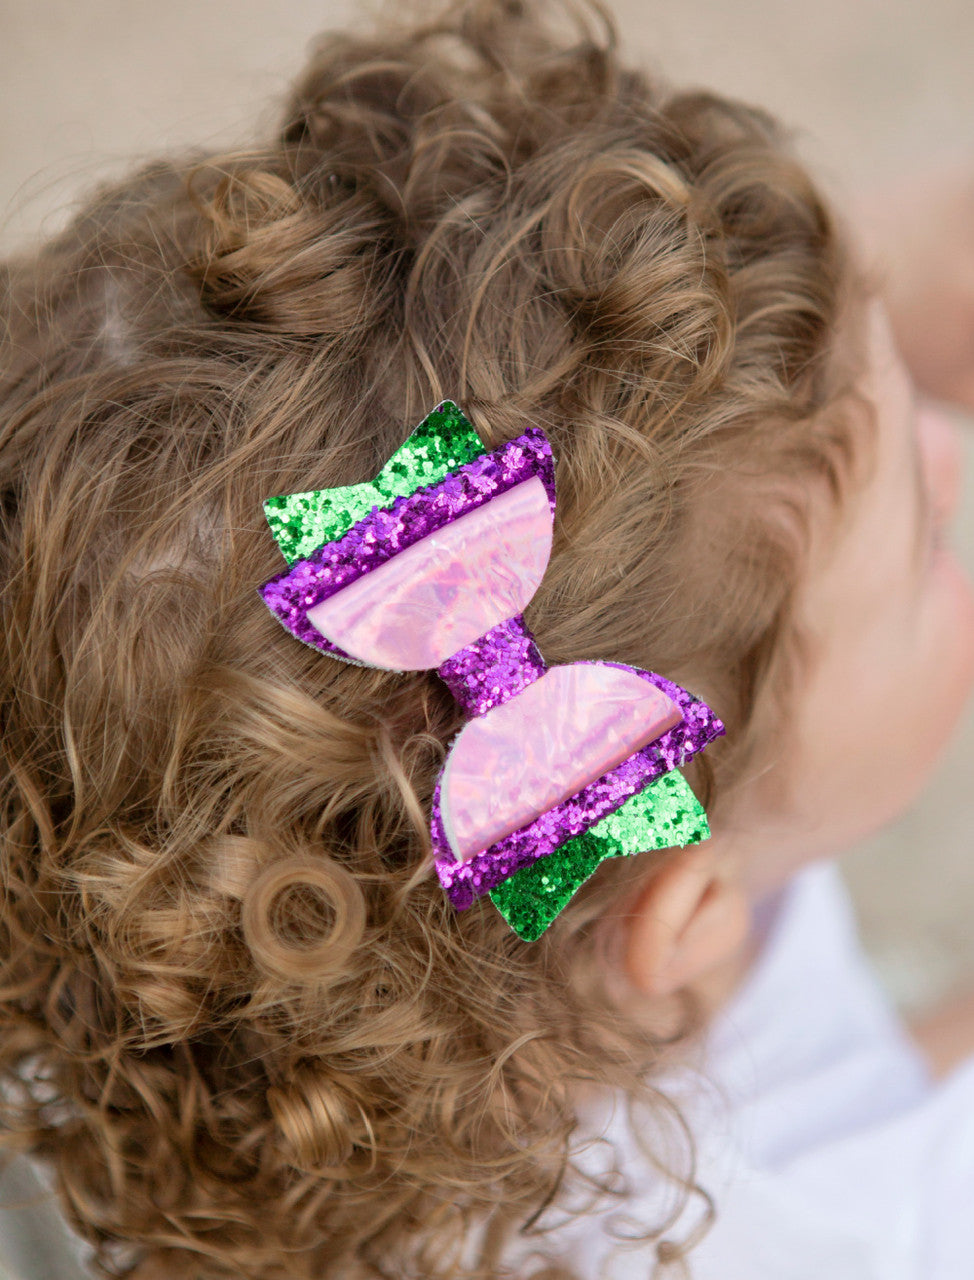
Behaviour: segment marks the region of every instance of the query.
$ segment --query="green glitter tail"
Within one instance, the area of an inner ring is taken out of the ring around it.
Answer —
[[[644,851],[698,843],[711,835],[705,812],[681,773],[675,769],[656,780],[588,830],[518,872],[491,891],[491,899],[515,933],[529,942],[537,939],[605,858],[631,855]]]
[[[387,462],[374,480],[357,485],[274,496],[264,501],[264,511],[273,536],[289,565],[306,558],[321,546],[339,539],[355,524],[374,508],[389,509],[398,497],[407,497],[421,489],[436,485],[461,466],[486,452],[484,445],[458,406],[451,401],[444,401],[431,412]]]

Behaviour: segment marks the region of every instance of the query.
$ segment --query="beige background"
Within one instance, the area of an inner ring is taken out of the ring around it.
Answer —
[[[58,225],[71,198],[94,175],[119,171],[132,159],[172,146],[240,141],[274,118],[274,107],[314,33],[363,9],[345,2],[243,0],[0,0],[0,244],[6,250]],[[701,84],[763,103],[800,128],[802,152],[837,196],[904,172],[918,175],[937,153],[962,150],[974,157],[974,3],[964,0],[830,0],[802,6],[780,0],[620,0],[616,8],[629,56],[653,63],[672,80]],[[868,945],[896,997],[908,1008],[925,1004],[956,984],[974,980],[974,790],[970,763],[974,749],[974,707],[924,800],[892,829],[846,857],[842,864],[855,893]],[[974,570],[974,476],[957,531]]]

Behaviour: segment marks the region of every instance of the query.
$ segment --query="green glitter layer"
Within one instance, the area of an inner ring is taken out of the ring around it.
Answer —
[[[705,812],[680,771],[672,770],[632,797],[619,808],[553,852],[515,873],[490,893],[491,899],[515,933],[528,942],[537,939],[605,858],[631,856],[641,851],[693,844],[709,838],[710,832]]]
[[[398,497],[407,497],[419,490],[438,484],[448,475],[486,451],[475,431],[456,404],[446,400],[431,412],[392,456],[374,480],[363,484],[270,497],[262,505],[273,536],[288,563],[306,558],[320,546],[339,539],[357,522],[375,508],[388,509]]]

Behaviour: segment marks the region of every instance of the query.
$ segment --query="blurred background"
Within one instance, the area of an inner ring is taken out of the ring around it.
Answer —
[[[245,141],[274,123],[277,106],[313,35],[332,25],[363,20],[364,6],[337,0],[202,0],[0,0],[0,247],[5,253],[59,227],[75,194],[100,176],[117,173],[148,153],[190,145],[219,146]],[[769,0],[618,0],[614,5],[629,58],[659,69],[671,82],[709,87],[765,105],[798,130],[800,151],[840,202],[894,178],[915,174],[918,182],[938,158],[966,153],[974,170],[974,4],[958,0],[820,0],[812,6]],[[906,1011],[920,1010],[956,988],[974,986],[974,777],[974,705],[923,800],[893,828],[845,856],[841,865],[854,893],[867,945],[892,993]],[[974,473],[971,468],[956,536],[974,571]],[[974,423],[968,421],[968,461],[974,461]]]

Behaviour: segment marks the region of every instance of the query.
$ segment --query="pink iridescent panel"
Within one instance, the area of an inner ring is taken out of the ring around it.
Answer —
[[[502,621],[520,613],[532,598],[543,576],[551,550],[552,512],[547,492],[540,478],[533,477],[422,539],[370,573],[308,610],[307,619],[318,631],[353,658],[377,667],[399,670],[434,669]]]
[[[682,720],[681,708],[661,690],[629,670],[598,663],[581,663],[555,667],[514,697],[464,726],[448,756],[441,780],[440,805],[446,840],[458,860],[467,859],[529,823],[608,772]]]

